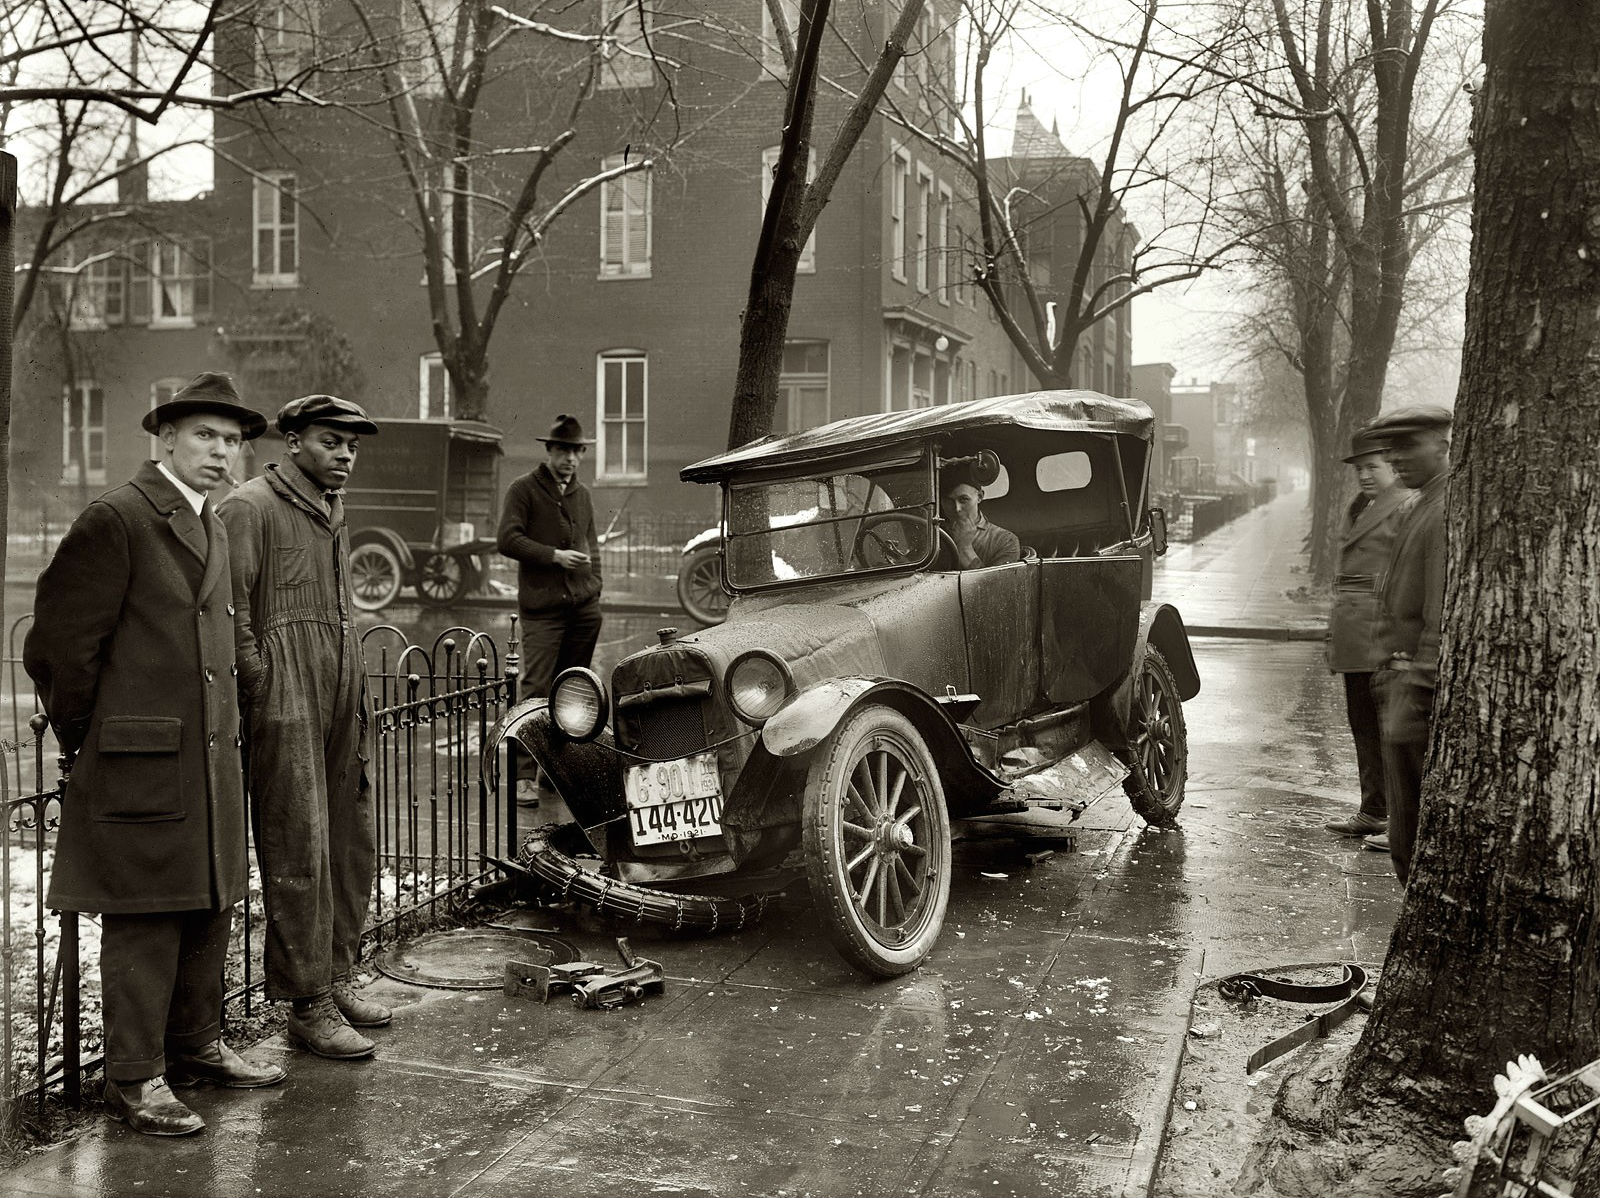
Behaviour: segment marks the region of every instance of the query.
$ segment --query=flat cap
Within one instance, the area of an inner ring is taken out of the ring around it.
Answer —
[[[1366,431],[1369,435],[1384,441],[1400,435],[1428,431],[1448,432],[1453,422],[1453,412],[1439,405],[1408,405],[1381,414],[1367,426]]]
[[[278,411],[276,425],[280,433],[298,432],[314,423],[325,424],[364,435],[376,435],[380,430],[361,406],[351,401],[325,394],[315,394],[301,397],[288,402]]]
[[[230,375],[220,372],[202,372],[182,388],[168,401],[147,412],[140,423],[143,429],[153,435],[157,434],[161,425],[187,415],[209,413],[226,416],[238,420],[242,427],[243,440],[254,440],[267,430],[267,421],[263,415],[242,403]]]
[[[1381,436],[1374,435],[1370,426],[1364,426],[1355,431],[1352,435],[1349,454],[1342,459],[1345,463],[1352,464],[1364,457],[1384,451],[1385,443]]]

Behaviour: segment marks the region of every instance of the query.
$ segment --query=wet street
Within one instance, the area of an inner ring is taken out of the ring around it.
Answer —
[[[1399,899],[1387,859],[1320,828],[1355,806],[1354,767],[1338,687],[1314,643],[1197,638],[1194,649],[1205,689],[1186,708],[1190,745],[1189,795],[1175,832],[1144,831],[1119,793],[1106,797],[1079,821],[1075,850],[965,825],[944,936],[926,967],[903,979],[875,984],[851,972],[821,935],[802,881],[755,930],[695,940],[627,928],[635,950],[666,965],[665,994],[613,1012],[580,1011],[560,997],[543,1006],[493,990],[436,990],[381,977],[372,990],[397,1008],[375,1060],[348,1065],[309,1057],[273,1040],[257,1049],[291,1069],[285,1086],[255,1092],[201,1092],[194,1100],[211,1129],[193,1140],[160,1143],[105,1124],[4,1176],[7,1194],[866,1194],[1143,1194],[1154,1165],[1197,976],[1302,962],[1381,959]],[[608,929],[559,911],[534,914],[593,960],[611,959]],[[602,668],[676,619],[630,615],[607,620]],[[409,626],[419,644],[448,622]],[[504,608],[478,625],[501,636]],[[1058,851],[1029,863],[1043,843]]]

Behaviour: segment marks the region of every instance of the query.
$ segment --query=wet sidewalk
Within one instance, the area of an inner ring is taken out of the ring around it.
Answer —
[[[1306,490],[1283,493],[1193,543],[1173,543],[1164,557],[1157,559],[1153,584],[1153,598],[1175,604],[1192,635],[1244,636],[1283,640],[1321,640],[1326,628],[1327,600],[1297,600],[1290,595],[1310,586],[1309,555],[1301,550],[1311,524]]]
[[[1356,804],[1353,755],[1343,730],[1342,693],[1322,667],[1319,645],[1199,638],[1194,645],[1205,691],[1189,705],[1190,778],[1180,829],[1144,830],[1119,794],[1090,808],[1071,851],[960,824],[954,887],[942,940],[931,960],[911,977],[869,983],[846,968],[818,932],[818,921],[801,882],[759,928],[708,940],[629,932],[635,951],[663,961],[669,978],[664,995],[609,1013],[577,1010],[563,998],[542,1006],[495,991],[434,990],[382,978],[372,989],[398,1009],[373,1061],[342,1065],[291,1051],[281,1040],[256,1050],[288,1065],[289,1080],[266,1091],[196,1091],[193,1105],[209,1120],[204,1134],[159,1142],[104,1122],[0,1177],[0,1192],[17,1195],[1143,1195],[1152,1177],[1198,976],[1310,961],[1379,960],[1400,894],[1386,858],[1320,828]],[[612,950],[605,929],[571,916],[538,915],[590,958],[607,960]]]

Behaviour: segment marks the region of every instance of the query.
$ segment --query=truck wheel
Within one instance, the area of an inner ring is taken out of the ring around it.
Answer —
[[[950,827],[937,768],[920,734],[908,719],[888,707],[868,704],[850,716],[818,750],[809,767],[803,803],[803,845],[810,889],[831,941],[851,964],[873,976],[887,978],[911,972],[930,954],[942,929],[951,883]]]
[[[1132,695],[1128,734],[1129,748],[1137,767],[1123,783],[1134,811],[1152,826],[1172,826],[1183,801],[1187,769],[1186,724],[1176,683],[1162,653],[1152,645],[1146,651]]]
[[[366,611],[378,611],[390,604],[399,594],[403,583],[403,567],[397,554],[386,544],[376,541],[367,541],[353,548],[350,555],[350,580],[352,601],[357,608]]]
[[[680,604],[689,616],[703,626],[719,624],[725,620],[729,604],[729,597],[722,588],[722,562],[719,544],[714,543],[701,546],[683,558],[677,578],[677,594]]]
[[[458,554],[429,553],[419,564],[415,587],[420,600],[434,606],[448,606],[463,597],[474,585],[476,574],[468,560]]]

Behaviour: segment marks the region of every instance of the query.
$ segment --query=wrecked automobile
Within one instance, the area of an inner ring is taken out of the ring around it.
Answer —
[[[1146,822],[1171,824],[1184,798],[1186,739],[1182,705],[1201,685],[1179,612],[1151,599],[1153,558],[1165,549],[1164,514],[1148,506],[1152,413],[1142,404],[1083,391],[1049,391],[853,418],[749,444],[683,469],[682,479],[721,487],[722,576],[730,601],[725,622],[684,635],[664,628],[659,643],[623,659],[606,679],[585,668],[568,669],[554,680],[550,697],[521,701],[499,723],[487,751],[500,754],[511,740],[536,761],[577,822],[533,835],[514,867],[611,912],[700,929],[732,925],[753,912],[738,883],[801,862],[821,921],[843,956],[866,973],[887,978],[914,970],[936,946],[952,883],[951,821],[1012,815],[1043,806],[1070,817],[1120,787]],[[963,570],[938,512],[942,485],[955,471],[984,486],[983,515],[1020,537],[1022,561]]]

